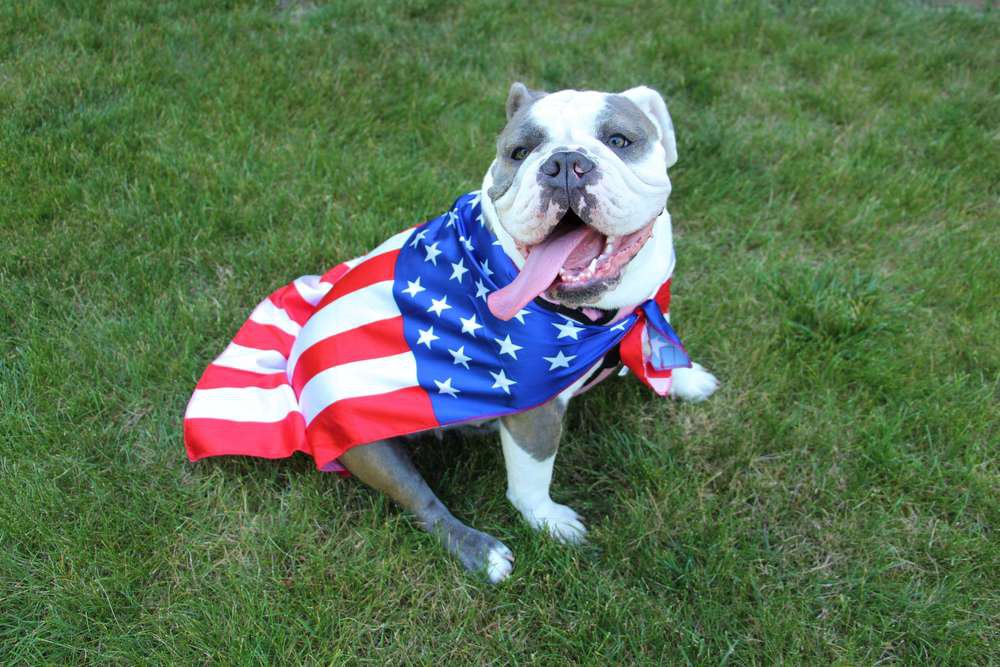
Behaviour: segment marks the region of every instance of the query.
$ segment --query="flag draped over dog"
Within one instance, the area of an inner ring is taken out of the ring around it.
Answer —
[[[487,306],[487,295],[512,281],[518,270],[482,219],[479,193],[462,195],[446,214],[392,237],[367,255],[338,265],[322,276],[305,276],[276,291],[257,306],[225,351],[207,367],[189,402],[184,421],[185,443],[190,460],[217,455],[249,455],[277,459],[301,451],[313,456],[320,470],[342,470],[336,458],[352,447],[390,437],[523,411],[547,402],[585,376],[607,355],[618,352],[623,363],[658,394],[666,396],[670,387],[670,369],[691,364],[681,342],[664,316],[669,306],[669,279],[653,297],[608,325],[588,322],[588,316],[556,308],[536,298],[507,323],[494,317]]]

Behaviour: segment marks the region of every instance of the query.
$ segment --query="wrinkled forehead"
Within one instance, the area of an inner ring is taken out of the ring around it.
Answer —
[[[544,128],[552,141],[563,142],[583,141],[587,138],[592,138],[601,118],[609,113],[608,104],[609,94],[592,91],[565,90],[547,95],[533,104],[528,111],[529,119]]]
[[[562,144],[586,144],[614,131],[624,131],[632,135],[633,140],[657,138],[657,130],[648,117],[629,99],[621,95],[590,91],[563,90],[543,97],[530,106],[522,118],[523,127],[516,129],[532,128],[535,135],[545,135],[540,143],[547,141]]]

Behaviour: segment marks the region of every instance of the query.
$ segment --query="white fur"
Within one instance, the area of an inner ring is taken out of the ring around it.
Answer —
[[[589,305],[597,308],[614,309],[639,303],[649,297],[672,273],[674,266],[671,220],[665,206],[672,188],[666,169],[676,161],[676,148],[672,122],[663,99],[652,89],[640,87],[623,92],[650,118],[661,138],[640,162],[627,164],[593,134],[596,119],[605,107],[606,92],[567,90],[548,94],[529,108],[530,120],[545,127],[550,136],[525,159],[507,192],[495,201],[486,195],[481,199],[484,218],[497,235],[503,249],[520,268],[525,259],[517,249],[516,242],[531,244],[540,242],[558,222],[556,206],[552,205],[546,212],[539,209],[541,188],[535,177],[540,166],[555,149],[585,150],[599,166],[604,176],[586,190],[596,198],[597,206],[589,212],[591,225],[608,236],[628,234],[655,220],[652,236],[622,272],[620,283]],[[483,181],[481,191],[487,194],[493,182],[491,165]]]
[[[674,398],[691,402],[701,402],[713,394],[718,387],[718,380],[698,363],[693,363],[691,368],[677,368],[672,371],[672,382],[669,394]]]
[[[665,169],[670,157],[676,159],[672,129],[665,105],[655,92],[645,88],[658,98],[665,117],[657,118],[639,104],[650,105],[638,97],[637,106],[647,114],[660,133],[671,138],[670,142],[658,141],[640,162],[626,164],[594,134],[596,119],[605,107],[606,92],[566,90],[547,95],[528,108],[529,118],[549,131],[548,140],[533,151],[519,168],[509,189],[495,201],[491,201],[490,222],[494,228],[501,227],[520,242],[531,244],[540,242],[558,222],[558,212],[555,205],[544,211],[539,208],[541,188],[535,177],[539,167],[556,150],[584,150],[600,167],[603,177],[585,189],[596,197],[597,205],[588,211],[590,225],[607,235],[621,235],[636,231],[655,219],[665,207],[672,186]],[[482,192],[487,192],[492,182],[491,169],[487,173]],[[670,125],[669,136],[660,126],[665,123]],[[672,155],[668,155],[666,146],[670,146]]]
[[[487,555],[487,562],[486,573],[490,582],[496,584],[508,578],[513,568],[514,557],[512,552],[506,546],[501,544],[500,546],[492,548]]]
[[[524,162],[509,190],[494,203],[486,194],[492,184],[491,168],[484,179],[482,205],[484,217],[499,238],[502,247],[519,268],[525,262],[515,243],[539,243],[557,222],[553,211],[538,211],[540,189],[533,175],[557,146],[586,150],[599,164],[605,176],[590,193],[597,197],[600,209],[590,223],[606,235],[632,233],[655,219],[652,236],[623,270],[620,283],[590,305],[605,310],[637,305],[651,296],[672,274],[675,265],[671,220],[665,206],[671,187],[666,171],[677,159],[673,126],[667,108],[658,92],[639,86],[624,92],[657,126],[660,141],[640,164],[627,165],[593,135],[594,118],[603,110],[605,93],[564,91],[545,96],[529,109],[533,119],[552,133],[552,140],[534,151]],[[585,540],[586,530],[579,515],[569,507],[553,502],[550,496],[555,454],[542,461],[535,460],[515,439],[500,419],[500,435],[508,478],[507,498],[535,530],[544,530],[561,542],[576,543]],[[719,385],[715,377],[697,363],[690,368],[674,368],[670,396],[681,400],[700,401],[711,395]],[[556,399],[567,403],[587,378],[589,372]],[[510,560],[496,561],[500,579],[509,574]],[[494,562],[491,553],[490,574],[492,581]]]
[[[556,454],[539,462],[524,450],[500,420],[500,436],[508,479],[507,498],[534,530],[545,530],[557,540],[566,543],[579,543],[585,539],[586,529],[579,516],[571,507],[553,502],[549,493]],[[583,377],[561,393],[557,400],[565,404],[589,377],[592,370],[585,373]]]
[[[577,543],[584,539],[586,530],[577,513],[567,506],[552,501],[549,492],[555,458],[555,454],[542,461],[538,461],[520,447],[506,428],[501,423],[500,432],[508,478],[507,497],[531,527],[538,531],[544,529],[557,540],[569,543]]]

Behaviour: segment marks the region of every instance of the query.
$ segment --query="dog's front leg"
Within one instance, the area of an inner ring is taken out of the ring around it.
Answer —
[[[415,515],[421,527],[438,537],[446,548],[470,571],[483,571],[493,584],[508,578],[513,566],[513,554],[505,545],[492,536],[469,527],[454,517],[428,486],[412,462],[405,448],[396,441],[388,440],[355,447],[342,454],[339,460],[350,472],[363,482],[381,491]]]
[[[584,540],[586,530],[577,513],[572,508],[551,501],[549,489],[567,401],[560,397],[532,410],[500,418],[500,434],[508,478],[507,498],[535,530],[544,530],[560,541],[574,543]]]

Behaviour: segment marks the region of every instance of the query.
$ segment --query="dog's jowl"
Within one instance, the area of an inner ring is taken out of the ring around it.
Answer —
[[[667,169],[677,161],[674,127],[662,97],[652,89],[640,87],[615,94],[587,91],[537,92],[517,83],[511,87],[506,106],[507,121],[479,191],[460,196],[444,214],[395,235],[365,256],[339,264],[322,275],[300,277],[260,303],[223,353],[206,369],[189,403],[183,426],[189,458],[234,454],[281,458],[298,451],[311,454],[320,470],[350,474],[385,493],[416,516],[464,566],[498,583],[512,573],[513,553],[500,541],[461,522],[441,503],[411,462],[401,437],[458,424],[497,423],[507,471],[509,500],[531,526],[565,542],[581,542],[587,529],[573,509],[552,501],[549,492],[567,402],[623,367],[658,394],[693,401],[706,399],[718,385],[713,375],[691,361],[669,321],[670,280],[675,262],[667,200],[672,189]]]

